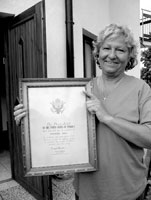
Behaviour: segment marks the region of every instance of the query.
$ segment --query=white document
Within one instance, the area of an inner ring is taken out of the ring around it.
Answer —
[[[57,166],[66,165],[83,164],[89,162],[88,147],[88,131],[86,101],[85,96],[83,93],[85,87],[57,87],[33,88],[28,88],[29,108],[29,122],[31,151],[31,157],[32,167],[38,167]]]

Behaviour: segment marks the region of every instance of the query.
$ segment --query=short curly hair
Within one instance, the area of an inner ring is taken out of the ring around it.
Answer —
[[[107,26],[106,26],[104,30],[102,30],[99,34],[96,42],[93,42],[93,46],[94,48],[93,52],[96,62],[99,66],[101,68],[98,58],[99,58],[99,53],[100,49],[104,42],[107,38],[114,38],[118,36],[124,36],[125,40],[125,42],[130,53],[130,59],[125,69],[125,71],[127,71],[134,68],[138,63],[137,56],[138,52],[137,51],[138,45],[136,41],[134,39],[133,35],[131,31],[128,27],[124,26],[122,26],[115,24],[111,24]]]

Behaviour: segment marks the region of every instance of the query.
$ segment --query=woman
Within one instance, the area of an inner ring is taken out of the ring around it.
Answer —
[[[132,69],[137,63],[136,57],[137,55],[136,45],[132,35],[128,28],[112,24],[104,29],[100,34],[97,41],[94,45],[94,54],[98,64],[102,70],[102,75],[93,79],[90,84],[93,85],[93,94],[85,94],[90,98],[87,102],[87,108],[91,113],[95,113],[98,120],[97,125],[97,136],[98,168],[97,172],[89,173],[90,174],[82,173],[79,176],[79,200],[133,200],[140,199],[146,185],[146,170],[143,158],[144,153],[143,148],[151,149],[151,91],[148,85],[144,81],[125,74],[125,71]]]
[[[102,75],[91,80],[87,87],[93,84],[92,93],[85,92],[88,97],[87,106],[89,112],[96,115],[97,121],[97,141],[98,163],[98,169],[96,172],[84,173],[79,173],[79,188],[78,195],[80,200],[135,200],[141,199],[142,194],[146,186],[146,168],[143,162],[144,148],[151,149],[151,92],[149,86],[144,81],[131,76],[126,75],[125,71],[132,69],[137,63],[137,54],[136,45],[132,35],[129,29],[115,24],[111,24],[104,29],[100,34],[96,43],[94,43],[94,55],[102,71]],[[15,109],[14,113],[17,125],[22,117],[25,116],[25,110],[23,109],[23,105],[19,105],[13,109]]]

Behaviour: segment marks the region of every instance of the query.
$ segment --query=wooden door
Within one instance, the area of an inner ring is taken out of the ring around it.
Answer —
[[[45,44],[45,38],[43,8],[43,3],[41,2],[34,6],[17,16],[12,19],[8,27],[8,45],[7,49],[8,53],[6,61],[7,61],[6,79],[7,81],[7,99],[9,114],[8,112],[9,121],[8,126],[9,128],[11,157],[13,177],[18,182],[38,199],[46,200],[47,199],[51,199],[51,181],[49,176],[37,177],[23,177],[23,165],[21,143],[21,138],[20,127],[16,127],[13,116],[13,112],[14,104],[16,98],[19,94],[19,89],[18,84],[19,78],[23,78],[46,77]]]

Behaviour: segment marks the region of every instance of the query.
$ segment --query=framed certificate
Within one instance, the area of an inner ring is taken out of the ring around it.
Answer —
[[[27,115],[23,119],[21,125],[22,147],[23,157],[25,176],[38,176],[71,173],[95,171],[97,167],[96,140],[95,116],[88,112],[86,106],[86,97],[83,91],[85,91],[89,79],[78,78],[54,79],[43,78],[38,79],[32,78],[34,79],[20,79],[20,99],[27,111]]]

